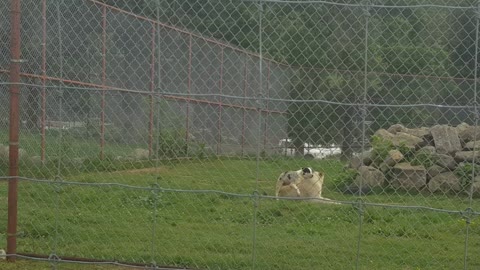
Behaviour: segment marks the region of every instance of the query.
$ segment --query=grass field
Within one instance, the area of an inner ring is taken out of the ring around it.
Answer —
[[[360,269],[461,269],[464,264],[466,224],[463,215],[435,212],[427,209],[374,206],[366,206],[360,210],[353,204],[332,205],[300,201],[277,201],[270,198],[253,196],[256,189],[259,195],[273,195],[276,177],[283,171],[308,166],[326,173],[324,196],[332,199],[355,202],[358,198],[338,191],[349,176],[343,169],[344,164],[336,160],[303,160],[283,158],[261,159],[257,165],[255,158],[205,158],[191,160],[163,161],[142,160],[118,161],[111,157],[128,155],[135,147],[110,145],[107,149],[107,159],[99,160],[97,143],[73,140],[59,141],[57,137],[48,137],[47,165],[23,162],[19,174],[32,179],[20,181],[19,192],[18,252],[48,255],[54,253],[62,257],[76,257],[125,262],[205,269],[251,269],[254,262],[256,269],[354,269],[357,262],[358,243],[360,247],[358,264]],[[363,198],[365,202],[404,206],[423,206],[449,210],[465,210],[469,205],[468,198],[460,196],[402,193],[391,190],[386,190]],[[476,258],[480,251],[480,219],[472,217],[469,227],[467,263],[470,269],[480,269],[480,261]],[[0,269],[51,269],[51,264],[20,260],[18,264],[7,264],[0,261]],[[38,137],[27,135],[22,136],[22,144],[30,155],[39,155]],[[7,184],[4,180],[0,185],[0,217],[6,217]],[[75,264],[61,264],[59,269],[119,269],[114,266],[98,266]],[[33,181],[33,179],[56,179],[57,175],[69,182]],[[0,248],[5,248],[6,232],[0,229]],[[7,168],[5,162],[0,162],[0,173],[5,175]],[[474,200],[472,206],[474,210],[480,209],[478,200]],[[0,143],[6,142],[6,134],[0,132]],[[1,218],[0,228],[6,228],[6,218]],[[162,191],[154,192],[151,187],[161,187]],[[81,158],[80,164],[75,158]]]
[[[326,172],[326,197],[342,200],[355,200],[355,197],[341,194],[334,188],[343,180],[343,163],[334,160],[312,161],[289,159],[261,160],[257,183],[256,160],[226,159],[203,160],[158,163],[156,168],[129,168],[122,171],[84,172],[69,175],[66,179],[77,184],[61,184],[27,181],[20,182],[19,203],[19,229],[18,252],[90,258],[141,263],[189,267],[201,269],[251,269],[253,260],[257,269],[353,269],[356,262],[357,244],[360,240],[359,269],[458,269],[463,267],[466,226],[462,215],[440,213],[419,209],[397,209],[369,206],[364,209],[362,221],[362,233],[359,239],[359,210],[349,204],[335,205],[296,201],[277,201],[260,197],[256,205],[252,195],[256,188],[260,194],[272,195],[276,177],[285,168],[297,168],[305,164]],[[366,196],[365,201],[402,205],[420,205],[453,210],[464,210],[468,205],[466,198],[456,198],[442,195],[402,194],[387,191],[381,194]],[[475,217],[470,224],[468,252],[469,269],[480,269],[480,262],[476,257],[480,249],[480,221]],[[156,192],[135,187],[151,187],[155,184],[163,188],[185,190]],[[187,190],[218,190],[244,195],[236,196],[226,193],[204,192],[187,192]],[[6,184],[0,185],[0,200],[6,202]],[[129,186],[98,185],[101,183],[121,183]],[[0,219],[0,228],[6,228],[6,219]],[[6,217],[6,209],[1,207],[0,216]],[[5,243],[5,233],[1,232],[0,243]],[[474,210],[480,205],[475,200]],[[64,269],[76,266],[68,264]]]

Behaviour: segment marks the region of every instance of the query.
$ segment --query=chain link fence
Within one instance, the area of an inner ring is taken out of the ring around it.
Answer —
[[[477,106],[479,9],[477,1],[378,0],[355,3],[349,1],[147,0],[129,1],[91,0],[21,0],[21,83],[10,82],[10,57],[11,11],[8,5],[0,5],[0,203],[0,244],[14,235],[17,247],[6,256],[48,262],[61,269],[62,263],[103,264],[160,269],[479,269],[480,229],[478,196],[480,192]],[[9,88],[20,85],[19,176],[9,176],[9,146],[12,142]],[[18,216],[7,215],[8,184],[18,181]],[[280,198],[275,198],[277,179],[298,174],[298,194],[289,180],[280,187]],[[306,174],[297,170],[308,166],[325,175],[310,186]],[[7,234],[7,218],[18,220],[15,235]],[[324,191],[313,197],[304,195],[321,183]]]

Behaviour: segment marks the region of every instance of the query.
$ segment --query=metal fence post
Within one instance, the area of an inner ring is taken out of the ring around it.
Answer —
[[[468,269],[468,252],[469,236],[471,220],[472,214],[471,216],[472,208],[474,187],[475,177],[476,172],[475,169],[475,157],[477,136],[477,130],[478,124],[479,114],[477,106],[477,97],[478,63],[478,48],[480,11],[480,1],[477,5],[477,9],[474,11],[475,19],[475,55],[473,88],[474,92],[473,105],[474,123],[475,125],[473,137],[473,149],[472,168],[472,172],[469,193],[469,205],[467,209],[467,215],[465,216],[466,226],[465,240],[464,253],[464,269]]]
[[[191,94],[192,80],[192,34],[189,34],[188,37],[189,42],[188,45],[188,89],[187,87],[188,94]],[[186,125],[185,144],[186,149],[185,153],[187,157],[188,155],[189,147],[188,142],[189,144],[190,123],[190,105],[191,97],[192,96],[188,95],[186,103]]]
[[[105,102],[106,96],[105,90],[106,84],[106,28],[107,24],[106,11],[106,6],[102,6],[102,78],[101,76],[102,84],[101,106],[100,129],[100,159],[102,160],[104,159],[105,137],[105,106],[106,100]]]
[[[241,141],[241,156],[243,157],[245,154],[245,145],[246,137],[245,139],[246,119],[246,99],[243,99],[242,114],[242,122]],[[247,80],[248,82],[247,73],[247,56],[245,56],[244,65],[244,69],[243,88],[243,97],[245,98],[247,95]]]
[[[368,45],[369,19],[370,15],[369,6],[369,1],[367,0],[363,9],[365,20],[365,31],[364,42],[365,46],[364,57],[364,87],[363,91],[360,111],[361,115],[362,127],[362,140],[361,145],[362,153],[365,152],[365,138],[366,134],[365,125],[367,110],[366,106],[367,102],[368,80],[368,52],[369,48]],[[356,263],[356,269],[359,269],[360,265],[360,259],[361,245],[363,226],[363,216],[364,208],[363,210],[362,191],[361,193],[362,188],[363,180],[361,176],[359,186],[359,206],[358,204],[359,221],[357,246]]]
[[[151,33],[152,37],[151,44],[151,55],[150,80],[150,90],[151,94],[149,98],[149,130],[148,143],[149,157],[153,157],[153,142],[154,120],[154,95],[153,97],[155,86],[155,52],[156,44],[155,40],[156,26],[153,22],[152,24],[152,29]]]
[[[43,0],[42,3],[42,88],[41,111],[41,161],[45,163],[46,153],[46,41],[46,22],[47,24],[46,16],[47,0]]]
[[[217,150],[216,148],[217,155],[220,155],[221,151],[222,135],[221,128],[222,130],[222,111],[223,107],[222,105],[223,97],[222,99],[223,89],[223,83],[224,53],[224,48],[225,47],[221,46],[220,68],[219,91],[220,94],[219,98],[219,102],[218,123],[218,127]]]
[[[271,63],[272,62],[268,61],[267,67],[267,71],[266,90],[266,94],[265,109],[264,107],[265,114],[264,129],[264,133],[263,150],[266,151],[268,139],[268,119],[270,115],[269,109],[270,89],[270,83]]]
[[[17,241],[16,243],[17,225],[18,199],[18,187],[19,137],[20,109],[19,105],[20,85],[21,41],[20,37],[21,23],[21,7],[20,0],[11,0],[11,52],[10,75],[10,99],[9,134],[9,174],[10,178],[8,184],[8,210],[7,245],[7,259],[13,263],[15,260]]]

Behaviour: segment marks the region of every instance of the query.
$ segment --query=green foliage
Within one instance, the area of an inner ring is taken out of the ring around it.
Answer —
[[[413,156],[412,158],[408,159],[407,159],[411,164],[415,166],[422,165],[426,168],[429,168],[436,164],[437,159],[429,153],[423,152],[422,152]]]
[[[333,189],[336,190],[341,190],[346,187],[353,183],[358,174],[358,170],[348,168],[344,168],[344,169],[333,177],[326,183],[328,187]]]
[[[461,186],[464,190],[468,190],[469,189],[471,184],[472,184],[472,176],[474,171],[475,171],[475,175],[478,175],[480,172],[480,165],[469,163],[462,163],[455,169],[454,173],[459,177]]]
[[[385,139],[379,136],[374,135],[371,140],[372,148],[372,155],[374,163],[379,164],[386,159],[390,150],[394,149],[392,142]]]
[[[188,146],[186,139],[186,131],[179,129],[173,129],[169,130],[161,131],[158,137],[158,146],[157,154],[159,158],[174,158],[183,157],[187,156]]]

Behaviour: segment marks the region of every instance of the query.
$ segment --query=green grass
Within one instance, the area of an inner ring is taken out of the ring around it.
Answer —
[[[423,209],[386,208],[379,206],[367,206],[360,211],[352,205],[335,205],[296,201],[278,201],[266,198],[254,199],[254,191],[261,195],[273,195],[276,179],[282,171],[308,166],[326,173],[324,196],[336,200],[355,201],[357,197],[342,194],[339,190],[348,179],[341,162],[334,160],[261,159],[257,167],[256,158],[215,158],[174,161],[117,161],[111,157],[132,152],[132,147],[115,146],[105,160],[98,159],[98,145],[74,140],[57,148],[50,146],[49,162],[43,166],[27,162],[21,163],[20,174],[25,177],[51,179],[60,174],[61,178],[79,184],[60,184],[29,181],[21,181],[19,187],[18,251],[24,253],[51,254],[126,262],[176,266],[206,269],[251,269],[253,260],[257,269],[354,269],[360,243],[359,269],[463,269],[466,223],[462,215],[433,212]],[[392,190],[385,190],[377,194],[364,197],[365,202],[385,203],[392,205],[417,205],[453,210],[465,210],[470,204],[465,196],[397,192]],[[480,219],[474,216],[469,226],[468,269],[480,269],[480,262],[475,258],[480,251]],[[0,269],[48,269],[50,264],[20,260],[17,264],[0,263]],[[23,142],[28,153],[39,153],[38,138],[24,135]],[[7,184],[0,181],[0,217],[6,217]],[[83,265],[62,264],[60,269],[91,269]],[[0,229],[0,248],[5,248],[6,232]],[[159,186],[166,190],[159,192],[137,188]],[[203,192],[186,192],[190,190],[219,190],[227,193]],[[96,266],[92,269],[112,269],[115,266]],[[1,218],[0,227],[6,229],[6,218]],[[478,200],[474,200],[472,206],[476,210],[480,209]],[[6,165],[0,162],[0,172],[6,173]],[[77,157],[82,157],[81,165],[71,161]],[[128,186],[102,185],[108,183],[117,183]],[[0,133],[0,143],[6,138],[4,133]],[[57,159],[58,153],[63,153],[63,158]],[[233,196],[228,193],[236,193],[243,196]],[[185,190],[175,192],[166,189]]]
[[[45,153],[47,158],[54,159],[68,155],[69,159],[76,158],[86,158],[98,157],[100,152],[100,138],[96,137],[86,138],[88,137],[79,138],[74,134],[70,134],[68,130],[62,131],[62,137],[59,130],[46,130],[45,146],[46,144]],[[40,133],[31,133],[27,131],[22,131],[19,138],[20,143],[20,147],[27,151],[29,156],[40,156],[41,152],[41,137]],[[135,145],[124,145],[110,141],[105,144],[105,154],[109,156],[125,156],[132,153],[135,148],[147,148],[147,143],[146,142]],[[4,131],[0,131],[0,144],[8,145],[9,139],[9,134]]]
[[[44,270],[51,270],[53,265],[53,264],[49,262],[37,261],[33,261],[22,259],[17,259],[16,263],[10,263],[0,259],[0,269],[5,270],[23,270],[27,269]],[[88,264],[88,265],[76,263],[62,263],[60,264],[56,264],[56,269],[67,270],[92,269],[90,270],[113,270],[132,269],[132,268],[116,266],[112,265],[102,265]]]
[[[115,186],[60,185],[21,181],[19,196],[19,231],[18,246],[19,252],[49,254],[55,249],[57,255],[145,263],[155,262],[159,265],[168,265],[207,269],[251,269],[254,254],[252,248],[255,242],[255,261],[257,269],[351,269],[355,266],[359,236],[359,211],[350,205],[332,205],[295,201],[277,201],[269,199],[260,199],[255,210],[253,197],[240,197],[214,193],[160,192]],[[461,216],[421,210],[366,207],[363,214],[359,269],[458,269],[463,267],[465,223]],[[251,195],[255,189],[261,194],[272,195],[276,178],[282,170],[308,165],[326,172],[325,197],[353,201],[357,198],[339,193],[335,188],[341,180],[343,164],[334,160],[308,161],[291,159],[261,160],[260,165],[259,182],[256,181],[256,160],[224,159],[162,162],[157,168],[134,170],[72,173],[66,180],[84,183],[120,183],[134,186],[149,187],[156,184],[163,188],[193,190],[219,190],[247,195]],[[366,201],[405,205],[421,205],[449,209],[466,209],[467,199],[440,195],[386,193],[364,197]],[[480,249],[480,220],[474,218],[470,226],[469,237],[469,269],[479,269],[480,262],[475,259]],[[0,186],[0,201],[6,201],[6,184]],[[0,243],[5,243],[5,233],[0,233]],[[0,216],[6,217],[6,209],[1,207]],[[0,227],[5,228],[7,220],[1,219]],[[480,205],[475,201],[474,210]]]

